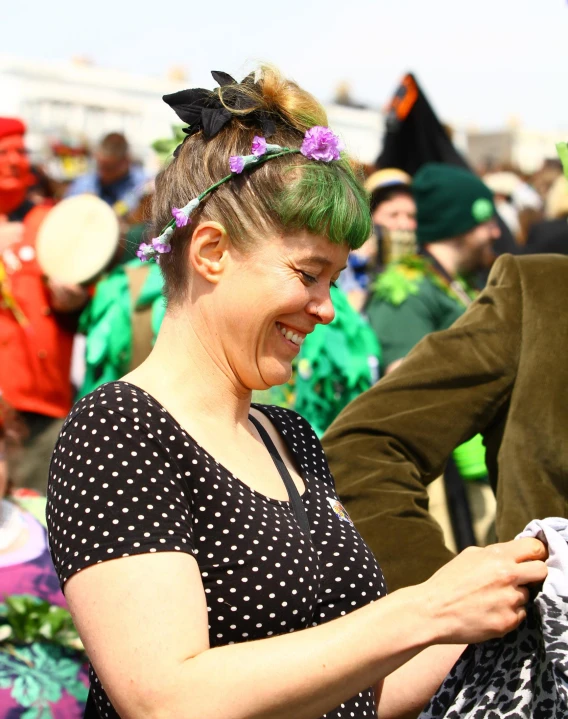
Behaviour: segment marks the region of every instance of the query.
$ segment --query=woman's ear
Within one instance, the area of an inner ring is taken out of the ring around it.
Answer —
[[[193,233],[189,249],[190,262],[193,272],[197,273],[209,282],[214,283],[218,282],[225,268],[229,249],[229,242],[227,233],[223,226],[215,222],[203,222],[196,227]]]

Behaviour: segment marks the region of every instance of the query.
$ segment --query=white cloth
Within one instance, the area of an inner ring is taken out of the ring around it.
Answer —
[[[504,637],[468,647],[419,719],[565,719],[568,715],[568,574],[568,520],[554,517],[530,522],[519,537],[537,537],[548,544],[549,556],[548,562],[549,574],[536,598],[527,606],[527,619],[514,631]]]
[[[516,538],[529,537],[536,537],[548,545],[549,556],[547,562],[548,576],[543,584],[542,592],[550,597],[554,596],[568,598],[568,519],[556,517],[552,517],[542,520],[534,520],[529,523],[523,532],[519,534]]]

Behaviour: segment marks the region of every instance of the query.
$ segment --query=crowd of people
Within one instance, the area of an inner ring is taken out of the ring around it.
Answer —
[[[232,717],[304,718],[452,716],[436,692],[468,646],[515,636],[532,617],[534,596],[547,582],[548,525],[515,539],[532,520],[567,517],[561,359],[565,335],[557,328],[568,297],[568,185],[559,162],[549,161],[530,178],[511,168],[472,169],[441,154],[410,166],[361,167],[347,155],[316,99],[270,67],[239,81],[216,71],[217,90],[189,89],[164,98],[187,128],[157,143],[164,169],[153,179],[133,160],[126,137],[116,131],[102,138],[93,155],[93,170],[55,191],[42,169],[30,166],[22,120],[0,119],[0,717]],[[47,227],[58,211],[74,239],[81,226],[110,250],[78,276],[76,253],[90,254],[88,243],[46,267]],[[568,695],[553,696],[545,686],[520,716],[542,701],[567,710]],[[103,209],[87,216],[76,200],[94,195]]]

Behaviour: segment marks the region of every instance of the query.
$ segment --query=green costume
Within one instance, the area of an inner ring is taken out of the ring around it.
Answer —
[[[335,314],[333,322],[328,325],[318,325],[312,334],[307,336],[300,353],[297,366],[295,409],[308,420],[320,437],[343,408],[356,397],[371,386],[378,378],[378,370],[380,359],[380,349],[377,340],[368,324],[350,305],[345,294],[337,288],[332,288],[331,293]]]
[[[384,366],[388,367],[392,363],[406,356],[411,349],[425,336],[431,332],[449,328],[462,314],[467,306],[467,300],[473,300],[476,294],[475,289],[463,278],[457,278],[456,282],[460,285],[463,297],[454,290],[447,281],[438,274],[433,264],[426,256],[410,255],[391,264],[376,280],[366,311],[370,324],[379,340],[382,348]]]
[[[79,331],[86,335],[86,374],[78,397],[86,395],[105,382],[117,380],[142,361],[149,351],[159,329],[165,310],[162,288],[163,284],[159,266],[153,263],[145,264],[136,259],[124,265],[119,265],[97,284],[94,297],[82,313],[79,324]]]

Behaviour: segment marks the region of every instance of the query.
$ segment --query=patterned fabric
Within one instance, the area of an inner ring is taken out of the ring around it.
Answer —
[[[87,666],[83,661],[83,656],[61,646],[45,642],[34,642],[30,644],[12,644],[0,640],[0,718],[5,719],[78,719],[82,717],[88,690]],[[2,597],[24,595],[35,597],[61,607],[66,607],[50,557],[45,529],[28,513],[24,513],[30,539],[25,547],[19,549],[14,555],[15,562],[8,563],[9,555],[2,555],[3,566],[0,566],[0,584]],[[0,617],[6,612],[6,604],[0,604]]]
[[[518,629],[504,637],[469,647],[458,661],[426,709],[419,719],[564,719],[568,714],[568,587],[568,519],[553,519],[532,522],[521,536],[536,536],[549,544],[549,575],[536,599],[529,605],[527,618]]]
[[[295,413],[276,407],[256,406],[275,426],[295,458],[306,488],[301,498],[311,527],[310,538],[302,531],[290,502],[265,496],[239,480],[193,440],[155,399],[135,386],[123,381],[105,385],[76,404],[65,425],[54,453],[50,475],[47,514],[53,560],[62,584],[80,570],[112,558],[164,551],[192,553],[199,565],[209,612],[209,636],[211,648],[269,637],[323,624],[370,603],[386,593],[382,571],[340,505],[321,445],[308,423]],[[370,687],[326,714],[327,719],[376,717],[374,689]],[[90,674],[95,702],[102,717],[117,718],[95,673]]]

